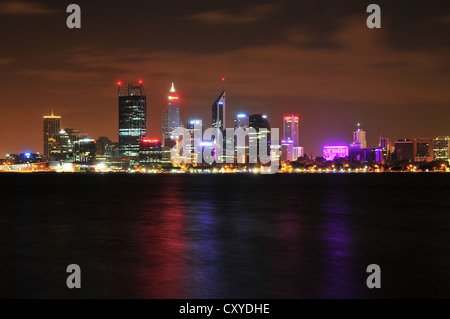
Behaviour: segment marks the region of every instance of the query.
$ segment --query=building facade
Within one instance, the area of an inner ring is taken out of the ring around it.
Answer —
[[[351,145],[352,148],[367,148],[366,136],[366,132],[360,128],[360,124],[358,124],[358,129],[354,132],[353,133],[353,141]]]
[[[58,149],[59,141],[59,136],[61,125],[61,116],[55,116],[52,110],[52,114],[49,116],[43,116],[43,129],[44,153],[43,155],[47,158],[51,159],[51,152]]]
[[[125,86],[118,82],[119,111],[119,152],[121,157],[139,157],[141,142],[147,135],[147,100],[142,81],[138,83],[130,83]]]
[[[414,160],[417,162],[431,162],[433,159],[433,142],[431,138],[418,138],[414,139]]]
[[[414,161],[414,141],[406,139],[401,139],[403,140],[397,140],[395,143],[395,153],[397,161],[406,161],[410,162]]]
[[[168,98],[168,104],[164,110],[162,116],[162,126],[163,146],[171,148],[176,144],[177,136],[174,136],[174,131],[178,128],[183,126],[180,117],[180,98],[175,90],[174,83],[173,82]]]
[[[220,129],[222,133],[225,131],[226,127],[226,119],[225,121],[226,113],[226,98],[225,91],[222,91],[222,92],[212,105],[212,128]]]
[[[433,141],[433,156],[434,160],[443,161],[450,161],[450,145],[449,140],[450,142],[450,137],[448,136],[442,136],[435,138]]]
[[[299,116],[296,114],[291,114],[287,115],[284,115],[283,120],[283,140],[289,140],[293,141],[293,147],[299,147]]]

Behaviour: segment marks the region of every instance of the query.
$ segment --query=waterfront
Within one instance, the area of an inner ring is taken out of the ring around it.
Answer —
[[[12,174],[0,174],[1,196],[0,297],[125,298],[365,298],[450,297],[450,246],[450,204],[448,200],[450,175],[433,173],[257,175],[253,174],[180,174],[139,175],[133,174]],[[382,270],[382,289],[370,291],[366,286],[366,266],[373,263],[380,265]],[[74,263],[80,265],[82,272],[82,289],[70,291],[66,286],[66,266]]]

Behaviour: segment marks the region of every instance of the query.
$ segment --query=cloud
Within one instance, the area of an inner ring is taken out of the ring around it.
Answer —
[[[281,5],[279,4],[263,4],[249,7],[241,12],[235,12],[224,10],[219,10],[209,11],[188,16],[183,19],[199,22],[206,24],[244,24],[257,22],[266,20],[280,9]]]
[[[7,1],[0,4],[0,15],[41,15],[52,14],[60,12],[60,10],[51,9],[39,4],[29,2],[15,1]]]
[[[446,15],[441,17],[436,20],[438,23],[449,24],[450,24],[450,14],[448,15]]]
[[[389,47],[385,40],[387,34],[380,30],[375,32],[365,26],[365,20],[358,16],[344,20],[328,41],[335,44],[334,48],[316,45],[303,45],[315,42],[303,29],[290,29],[283,43],[245,47],[235,50],[211,54],[168,51],[155,51],[123,49],[112,52],[93,48],[83,48],[72,51],[71,56],[66,57],[69,64],[64,72],[60,70],[24,71],[31,75],[37,76],[56,81],[80,81],[105,79],[109,76],[119,76],[123,79],[132,79],[138,76],[151,80],[153,86],[160,86],[155,79],[161,79],[161,74],[190,80],[189,91],[201,93],[204,83],[224,75],[237,85],[235,94],[241,96],[256,96],[261,100],[281,97],[295,99],[301,98],[319,101],[339,101],[362,104],[397,105],[411,103],[448,103],[450,96],[446,86],[448,82],[448,73],[444,71],[449,68],[448,51],[424,52],[417,50],[406,51]]]
[[[13,62],[14,61],[13,59],[5,58],[0,58],[0,66],[8,65],[9,64]]]

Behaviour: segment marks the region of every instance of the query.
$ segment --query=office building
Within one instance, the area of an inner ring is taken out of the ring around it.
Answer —
[[[298,147],[299,145],[299,116],[295,114],[290,114],[288,115],[284,115],[283,120],[283,140],[286,140],[285,141],[289,140],[293,141],[293,147]]]
[[[249,118],[249,127],[254,129],[254,132],[250,131],[249,134],[249,152],[252,153],[252,150],[257,150],[257,153],[259,156],[264,155],[271,156],[271,142],[270,125],[266,115],[258,114],[252,114]],[[266,154],[262,153],[261,145],[261,140],[263,136],[261,131],[266,128],[267,132],[267,137]]]
[[[58,149],[59,140],[59,136],[61,121],[61,116],[55,116],[52,110],[52,114],[49,116],[43,116],[43,131],[44,137],[43,135],[44,145],[44,157],[51,158],[51,151]]]
[[[93,164],[93,163],[95,159],[96,148],[96,144],[94,139],[87,138],[85,139],[81,139],[73,143],[74,149],[74,162],[85,164]]]
[[[351,143],[351,147],[354,148],[365,148],[367,147],[366,136],[366,132],[360,128],[360,124],[358,122],[358,129],[354,132],[353,133],[353,142]]]
[[[414,160],[417,162],[431,162],[433,159],[433,142],[431,138],[418,138],[414,139]]]
[[[222,91],[222,92],[212,105],[212,128],[216,128],[222,130],[222,134],[226,128],[225,116],[226,114],[226,98],[225,91]]]
[[[380,137],[379,148],[378,146],[377,150],[376,161],[380,163],[385,163],[385,162],[390,160],[391,158],[392,148],[392,144],[389,138],[384,138]],[[379,149],[381,149],[381,154],[380,151]]]
[[[112,156],[112,141],[107,137],[101,136],[103,137],[99,137],[96,141],[96,147],[95,156],[97,161],[103,162],[107,162]]]
[[[164,110],[162,116],[162,126],[163,146],[165,147],[172,148],[176,143],[178,136],[175,136],[174,133],[175,129],[183,126],[180,117],[180,98],[175,90],[174,83],[172,83],[168,98],[168,104]]]
[[[163,150],[162,143],[157,139],[144,139],[141,144],[140,159],[139,163],[143,168],[148,169],[157,169],[161,168],[162,164],[162,160]]]
[[[119,81],[118,86],[119,110],[119,152],[121,157],[139,157],[141,142],[147,135],[147,101],[145,91],[141,80],[137,83],[130,83],[124,87]]]
[[[237,135],[235,136],[234,141],[236,158],[236,162],[241,163],[248,163],[249,147],[249,136],[248,131],[250,122],[249,121],[249,117],[246,113],[241,113],[236,116],[234,123],[235,133],[237,129],[242,129],[244,132],[244,136],[239,139]]]
[[[414,160],[414,141],[406,139],[401,139],[403,140],[397,140],[395,143],[395,154],[397,161],[404,161],[413,162]]]
[[[450,142],[449,144],[450,137],[448,136],[442,136],[435,138],[433,141],[433,156],[434,160],[441,161],[449,161],[450,159]]]
[[[202,120],[198,119],[194,119],[190,120],[186,127],[190,134],[190,140],[187,147],[188,152],[191,154],[191,164],[195,166],[197,164],[202,164],[202,148],[201,143],[202,145],[203,129]]]

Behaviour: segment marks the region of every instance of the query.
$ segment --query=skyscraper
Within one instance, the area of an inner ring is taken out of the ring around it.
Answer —
[[[266,155],[270,156],[270,149],[271,151],[270,144],[271,137],[270,130],[270,125],[267,119],[267,115],[256,114],[252,114],[249,118],[249,127],[255,129],[256,133],[250,131],[249,136],[249,146],[250,150],[253,149],[258,149],[258,155]],[[261,147],[261,137],[262,139],[261,129],[267,129],[267,154],[262,154],[258,147]]]
[[[389,138],[386,138],[380,137],[379,148],[378,149],[382,150],[377,152],[377,162],[383,162],[383,163],[390,160],[391,159],[392,143],[391,143]],[[381,152],[381,154],[378,153]]]
[[[202,139],[203,131],[202,120],[198,119],[194,119],[189,121],[185,128],[189,131],[191,137],[190,141],[187,147],[188,151],[191,155],[191,164],[202,164]]]
[[[168,104],[164,110],[162,115],[163,143],[164,147],[173,147],[176,143],[177,137],[172,134],[176,128],[183,127],[180,118],[180,111],[179,107],[180,97],[176,93],[173,82],[168,98]]]
[[[351,145],[352,148],[366,148],[367,146],[366,137],[366,133],[364,130],[360,129],[360,125],[358,122],[358,127],[357,131],[353,132],[353,142]]]
[[[239,140],[238,136],[235,136],[235,152],[237,159],[239,163],[248,163],[249,145],[249,134],[244,134],[244,140]],[[250,123],[247,114],[241,113],[235,117],[234,123],[235,129],[243,129],[246,133],[249,128]]]
[[[212,105],[212,128],[217,128],[221,130],[223,133],[226,128],[225,118],[226,104],[226,100],[225,91],[222,91],[222,92]]]
[[[52,114],[49,116],[44,116],[43,126],[43,131],[44,137],[43,135],[44,145],[44,156],[50,159],[51,155],[51,151],[58,148],[60,128],[61,116],[55,116],[52,110]]]
[[[299,116],[296,114],[287,114],[289,115],[284,115],[283,122],[283,140],[291,140],[293,141],[292,146],[294,147],[298,147],[299,145]]]
[[[135,157],[139,156],[141,141],[146,137],[147,131],[147,104],[145,91],[141,80],[137,83],[130,83],[126,86],[122,86],[121,82],[118,83],[119,111],[119,150],[120,156],[131,157]]]

